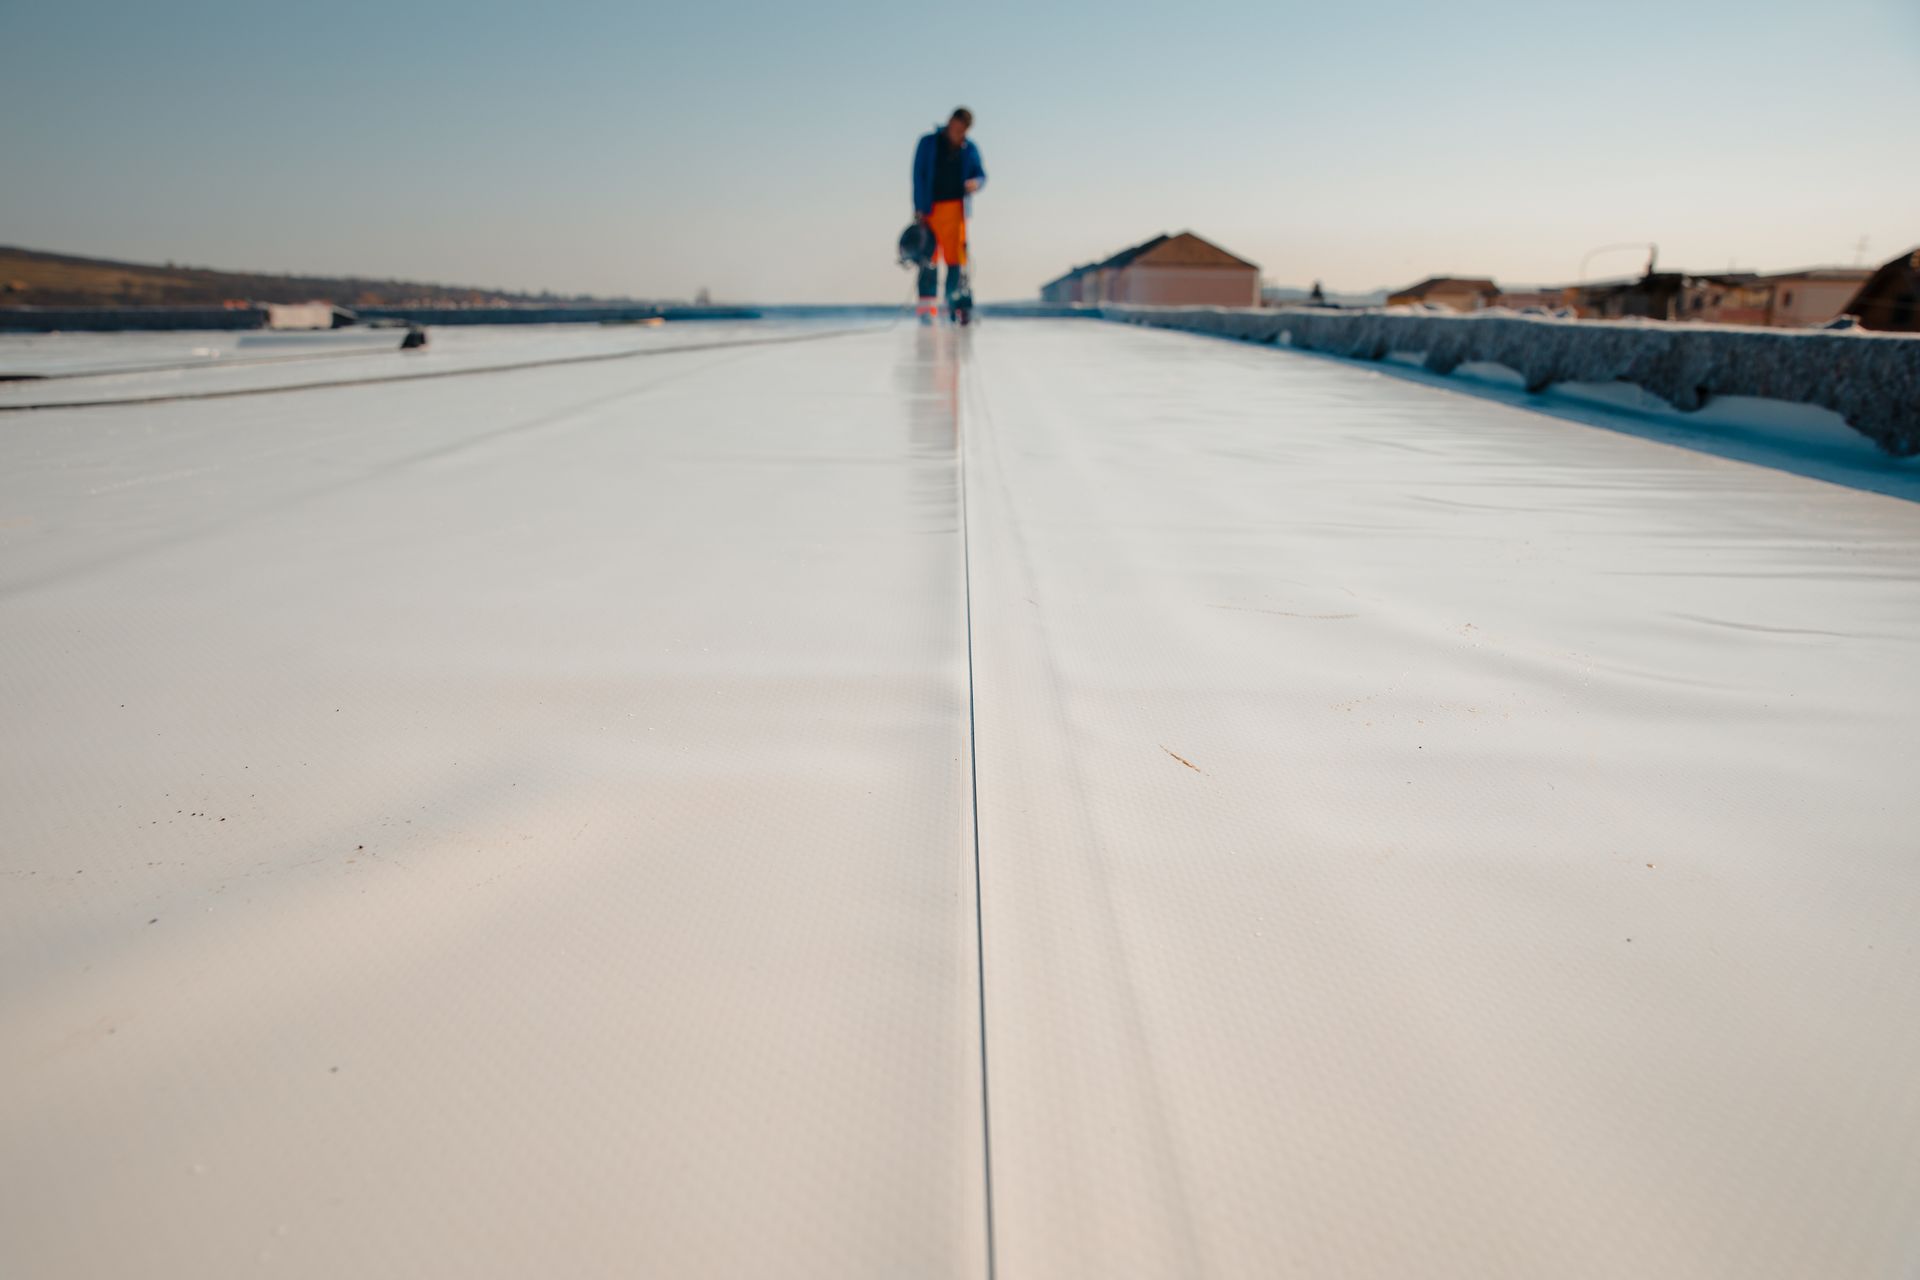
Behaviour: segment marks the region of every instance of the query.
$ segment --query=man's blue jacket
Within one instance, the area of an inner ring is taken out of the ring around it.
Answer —
[[[933,185],[938,136],[944,130],[944,126],[923,136],[919,141],[914,159],[913,176],[914,208],[918,214],[930,214],[933,204]],[[976,180],[984,187],[986,177],[979,151],[970,139],[962,144],[962,182]]]

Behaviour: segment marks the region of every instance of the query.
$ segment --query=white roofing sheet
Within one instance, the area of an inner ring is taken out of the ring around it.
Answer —
[[[998,1275],[1897,1276],[1920,1262],[1920,806],[1912,786],[1920,708],[1920,505],[1584,426],[1314,358],[1084,321],[1005,321],[973,330],[740,330],[805,341],[326,390],[0,415],[0,800],[0,1270],[10,1275]],[[487,360],[527,358],[556,335],[491,336]]]
[[[212,332],[0,334],[0,412],[32,406],[246,393],[268,388],[442,377],[482,369],[542,362],[589,363],[639,353],[773,339],[809,326],[713,322],[681,325],[456,326],[433,329],[426,347],[401,352],[405,328],[359,328],[314,332]]]

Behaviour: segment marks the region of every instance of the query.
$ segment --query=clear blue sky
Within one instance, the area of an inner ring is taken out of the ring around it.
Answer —
[[[1609,4],[1349,2],[800,4],[779,0],[515,4],[415,0],[219,3],[0,2],[0,244],[248,269],[354,272],[527,288],[764,300],[896,300],[908,291],[890,248],[909,211],[908,168],[914,138],[959,102],[972,106],[990,180],[974,230],[985,296],[1020,296],[1057,271],[1159,232],[1189,227],[1260,263],[1272,281],[1359,290],[1449,271],[1533,283],[1571,279],[1589,247],[1617,240],[1658,240],[1664,264],[1701,270],[1851,263],[1863,234],[1873,263],[1920,243],[1920,4],[1912,0],[1704,0]],[[1639,265],[1631,252],[1595,263],[1596,272]]]

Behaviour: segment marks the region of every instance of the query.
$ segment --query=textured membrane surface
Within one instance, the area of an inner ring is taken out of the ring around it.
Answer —
[[[978,1275],[985,1269],[961,569],[951,387],[889,334],[400,386],[11,417],[5,422],[0,632],[9,706],[0,739],[7,831],[0,919],[0,1272],[9,1276]]]
[[[1188,336],[1006,323],[981,330],[962,404],[971,507],[983,895],[998,1238],[1004,1276],[1902,1276],[1920,1260],[1920,866],[1911,778],[1920,708],[1920,506],[1564,423],[1331,363]]]
[[[0,417],[0,800],[0,1272],[11,1275],[1367,1276],[1893,1276],[1920,1265],[1920,876],[1912,782],[1920,705],[1920,506],[1570,423],[1313,358],[1136,327],[1031,320],[956,331],[901,328],[467,378]],[[472,359],[614,348],[587,335],[473,338]],[[291,365],[121,384],[250,388],[312,376]]]

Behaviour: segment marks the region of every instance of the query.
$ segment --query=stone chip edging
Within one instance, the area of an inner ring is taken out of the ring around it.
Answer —
[[[1243,309],[1208,307],[1140,307],[1107,305],[1097,310],[1104,319],[1291,346],[1356,359],[1379,360],[1393,353],[1422,353],[1429,371],[1448,375],[1464,362],[1496,363],[1515,370],[1536,394],[1557,383],[1622,381],[1636,384],[1683,411],[1698,410],[1714,396],[1741,395],[1812,404],[1832,410],[1890,456],[1920,455],[1920,336],[1844,331],[1766,329],[1653,322],[1567,320],[1541,316],[1412,314],[1396,311],[1333,312],[1304,309]]]

